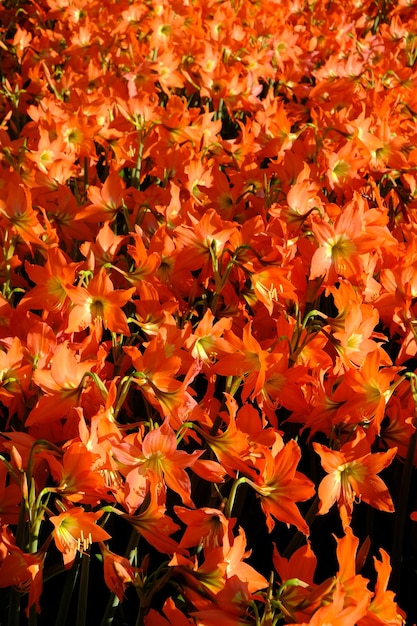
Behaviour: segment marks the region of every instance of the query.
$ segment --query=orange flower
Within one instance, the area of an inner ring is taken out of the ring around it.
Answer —
[[[165,488],[165,485],[180,495],[185,505],[195,508],[191,498],[191,481],[185,470],[186,467],[191,467],[196,459],[204,452],[200,450],[190,454],[177,449],[177,442],[175,433],[169,424],[167,418],[160,427],[150,431],[144,438],[140,446],[139,437],[135,437],[132,444],[123,443],[123,462],[133,464],[135,468],[129,474],[126,480],[134,485],[136,474],[146,475],[150,471],[154,474],[161,488]]]
[[[281,556],[275,544],[273,550],[273,563],[281,583],[282,592],[280,598],[281,610],[289,617],[291,621],[301,621],[309,618],[314,609],[319,606],[320,596],[314,597],[317,587],[313,581],[317,563],[316,557],[308,542],[307,544],[299,548],[287,559]],[[325,584],[323,588],[323,592],[327,592],[334,582],[332,580],[329,584]],[[285,583],[290,580],[290,584]]]
[[[223,221],[214,209],[209,209],[204,214],[202,218],[198,221],[196,218],[192,218],[192,225],[179,225],[175,230],[176,242],[181,249],[177,258],[177,264],[180,269],[185,267],[189,270],[194,270],[200,268],[207,262],[211,260],[216,265],[223,251],[225,246],[236,229],[233,222],[227,222]]]
[[[333,288],[328,289],[335,298],[335,303],[339,310],[337,318],[329,318],[330,325],[335,339],[334,346],[341,361],[340,366],[348,370],[352,364],[359,366],[363,364],[365,359],[370,352],[379,351],[383,364],[391,364],[390,360],[375,339],[385,340],[386,336],[373,332],[379,321],[378,310],[372,305],[363,303],[357,291],[348,281],[340,281],[339,289]]]
[[[369,605],[367,613],[358,623],[358,626],[381,626],[384,624],[389,624],[389,626],[402,626],[405,624],[404,615],[395,601],[395,594],[391,591],[387,590],[388,581],[391,573],[391,568],[389,556],[386,551],[380,548],[381,561],[374,557],[374,563],[377,574],[377,579],[375,585],[375,593],[373,598]]]
[[[238,428],[236,421],[237,404],[233,397],[225,393],[226,403],[228,410],[228,418],[223,412],[221,416],[228,421],[225,431],[205,432],[196,425],[194,428],[206,441],[217,457],[219,462],[230,476],[235,477],[238,471],[245,475],[250,475],[254,478],[256,474],[250,456],[251,450],[249,438],[247,434]]]
[[[188,413],[196,403],[187,390],[188,386],[194,378],[200,368],[199,364],[195,362],[191,364],[182,381],[174,377],[181,374],[180,370],[182,361],[181,357],[174,353],[167,354],[167,328],[162,327],[159,332],[147,345],[143,354],[135,347],[125,346],[124,350],[131,359],[136,372],[134,376],[134,381],[140,388],[145,395],[147,400],[164,416],[168,415],[174,428],[179,428],[183,421],[183,415]]]
[[[26,420],[26,426],[30,426],[54,422],[67,414],[71,408],[77,406],[84,388],[83,383],[85,374],[96,366],[96,362],[92,360],[80,362],[74,353],[68,346],[68,342],[64,342],[57,347],[53,357],[50,368],[36,369],[33,375],[33,381],[44,392]]]
[[[225,376],[245,376],[242,392],[242,400],[246,401],[250,394],[251,400],[261,392],[266,380],[267,360],[267,351],[263,349],[252,333],[252,320],[244,327],[241,339],[231,331],[224,331],[224,339],[230,346],[228,352],[222,356],[216,364],[211,368],[211,372]]]
[[[250,623],[254,624],[250,609],[251,603],[260,597],[250,593],[248,583],[242,580],[236,575],[226,579],[223,588],[216,594],[215,599],[210,603],[206,600],[194,601],[196,605],[200,604],[203,608],[197,611],[191,613],[197,624],[207,626],[241,626],[249,626]],[[261,623],[267,624],[265,613]]]
[[[207,507],[201,507],[195,510],[190,510],[180,506],[175,506],[174,509],[176,514],[187,526],[179,546],[186,548],[200,546],[217,547],[224,544],[223,543],[231,529],[230,523],[220,510]]]
[[[95,466],[98,456],[89,451],[83,444],[75,442],[69,445],[65,449],[62,461],[63,466],[60,482],[57,488],[52,490],[58,492],[68,500],[72,502],[80,502],[86,504],[97,505],[102,500],[113,500],[109,494],[111,490],[106,484],[104,478],[104,474],[98,470]]]
[[[42,173],[47,174],[55,162],[66,158],[63,149],[63,143],[61,138],[57,137],[51,141],[49,130],[40,125],[38,130],[40,137],[37,146],[37,150],[32,150],[28,153],[27,158],[38,166],[38,167]]]
[[[115,234],[106,221],[97,233],[94,243],[90,241],[85,241],[80,247],[80,251],[87,259],[89,267],[101,267],[107,264],[116,262],[118,259],[118,255],[121,247],[125,242],[128,237],[115,235]],[[67,284],[72,284],[73,281],[67,281]]]
[[[338,581],[330,602],[316,610],[308,623],[297,623],[292,626],[323,626],[327,625],[336,626],[356,626],[358,620],[365,614],[369,600],[367,595],[358,598],[357,604],[345,604],[346,592],[342,583]]]
[[[311,280],[324,275],[328,283],[332,284],[337,281],[340,275],[356,281],[362,274],[363,268],[359,254],[360,250],[358,240],[361,233],[362,223],[361,217],[352,203],[345,207],[334,223],[313,221],[313,231],[317,239],[319,246],[312,257],[310,275]]]
[[[150,494],[150,501],[147,508],[135,515],[128,515],[113,508],[113,512],[121,516],[152,546],[159,551],[165,554],[173,553],[179,550],[178,543],[169,536],[181,528],[174,523],[170,517],[165,514],[165,506],[157,503],[157,493],[158,487],[155,479],[151,479]]]
[[[285,446],[281,438],[278,434],[276,441],[271,450],[265,447],[262,453],[263,458],[256,459],[256,466],[260,473],[255,480],[246,479],[247,483],[253,487],[260,497],[262,509],[266,516],[266,523],[270,533],[275,525],[274,518],[287,524],[294,524],[304,535],[309,535],[309,528],[296,506],[295,502],[307,500],[315,494],[313,483],[296,469],[301,457],[301,451],[296,441],[292,439]]]
[[[108,549],[103,542],[99,542],[99,546],[103,556],[104,579],[107,586],[118,598],[121,603],[124,598],[124,593],[128,584],[134,584],[137,570],[132,566],[127,558],[119,556]]]
[[[307,163],[303,163],[302,170],[298,173],[297,178],[287,194],[287,200],[288,208],[283,208],[283,217],[289,226],[298,227],[304,222],[313,210],[321,205],[321,201],[318,197],[319,185],[314,181],[309,167]],[[270,214],[274,214],[273,209]],[[291,132],[288,136],[291,137]]]
[[[395,387],[394,379],[401,367],[380,367],[382,357],[379,350],[373,350],[367,354],[359,370],[351,369],[345,373],[342,381],[335,393],[334,400],[346,398],[346,403],[340,407],[337,416],[351,414],[357,423],[362,422],[368,424],[367,436],[371,441],[380,431],[380,426],[385,414],[385,409]]]
[[[158,270],[161,263],[160,255],[156,252],[149,252],[145,246],[139,227],[136,226],[135,232],[130,234],[134,242],[134,245],[127,245],[127,251],[134,261],[136,267],[131,272],[122,272],[122,273],[128,281],[135,285],[139,285],[144,280],[152,280]]]
[[[229,345],[222,337],[225,330],[230,330],[232,323],[232,318],[222,318],[216,322],[213,313],[208,308],[195,330],[185,342],[186,347],[194,358],[202,361],[208,364],[217,356],[219,351],[226,353]]]
[[[0,566],[0,588],[9,587],[15,587],[21,592],[29,592],[29,596],[28,605],[25,612],[28,617],[31,606],[35,605],[37,612],[40,612],[39,598],[41,596],[43,583],[42,574],[44,559],[45,554],[41,553],[31,554],[25,553],[19,548],[15,544],[13,536],[5,526],[0,526],[0,554],[2,559]]]
[[[330,188],[338,191],[340,196],[342,191],[346,194],[347,188],[352,189],[359,186],[360,177],[359,170],[366,165],[366,159],[361,155],[355,140],[344,143],[339,150],[335,151],[328,150],[323,152],[325,158],[327,162],[328,168],[326,174]]]
[[[196,558],[185,558],[177,554],[171,559],[169,565],[177,570],[183,579],[183,592],[186,598],[198,609],[204,612],[200,615],[203,619],[202,623],[206,623],[205,616],[208,608],[207,615],[218,608],[223,609],[227,616],[230,608],[236,620],[246,606],[250,595],[268,586],[268,581],[244,560],[251,554],[246,551],[246,535],[241,527],[237,537],[231,536],[231,544],[228,540],[220,547],[204,547],[204,560],[200,565]],[[215,612],[215,616],[221,619],[221,623],[232,623]],[[234,524],[234,520],[229,520],[229,524]],[[212,625],[212,620],[206,622]],[[243,598],[241,593],[244,589]]]
[[[250,276],[253,288],[258,300],[264,304],[271,316],[273,313],[275,304],[287,300],[297,302],[297,296],[294,290],[294,285],[289,281],[288,271],[281,267],[275,266],[269,266],[255,273]]]
[[[7,351],[0,349],[0,401],[4,406],[8,408],[10,416],[16,413],[21,419],[24,415],[29,389],[32,367],[30,363],[25,363],[25,352],[21,342],[15,335]]]
[[[87,551],[93,542],[105,541],[112,537],[102,528],[95,523],[102,515],[104,511],[90,512],[85,512],[83,508],[79,507],[75,507],[63,512],[57,516],[51,516],[49,519],[55,527],[52,534],[57,548],[63,554],[64,566],[67,569],[71,566],[75,559],[77,551],[81,554]]]
[[[232,543],[224,542],[222,549],[226,566],[225,572],[227,579],[237,576],[242,582],[246,583],[249,593],[253,593],[268,586],[268,581],[251,566],[243,560],[250,556],[251,552],[245,550],[246,546],[246,536],[244,530],[240,527],[238,531],[238,535],[234,537]]]
[[[44,180],[40,181],[40,185],[52,188],[50,192],[46,193],[42,200],[46,212],[47,218],[53,226],[59,238],[61,248],[65,248],[71,251],[74,241],[90,240],[93,236],[91,226],[86,222],[82,222],[78,220],[78,213],[80,208],[76,198],[69,188],[65,184],[66,180],[74,174],[73,172],[61,171],[65,168],[71,168],[71,161],[54,161],[49,173],[49,177]],[[60,179],[61,183],[56,191],[57,184],[54,178]],[[38,178],[44,175],[37,175]],[[58,170],[54,174],[53,170]]]
[[[41,248],[47,247],[40,237],[45,232],[38,219],[38,214],[32,207],[32,199],[30,190],[21,182],[18,176],[14,175],[8,182],[7,186],[8,192],[5,198],[0,197],[0,216],[8,229],[11,225],[11,230],[10,234],[18,234],[32,253],[32,248],[31,244],[35,244]]]
[[[321,482],[318,489],[318,494],[320,499],[319,514],[324,514],[328,512],[333,504],[337,503],[343,526],[348,526],[351,519],[355,497],[382,511],[393,512],[394,507],[386,485],[377,475],[381,471],[391,463],[397,452],[397,448],[391,448],[385,452],[371,453],[369,444],[363,432],[358,431],[354,440],[343,445],[339,451],[330,449],[321,444],[313,443],[314,450],[319,454],[323,468],[328,474]]]
[[[165,602],[163,607],[164,617],[158,613],[155,609],[151,609],[144,619],[145,626],[195,626],[195,619],[187,618],[177,607],[173,599],[169,597]]]
[[[64,288],[74,305],[69,314],[66,332],[71,333],[83,330],[88,326],[96,333],[98,340],[101,338],[103,326],[112,332],[130,335],[126,316],[121,309],[130,299],[135,291],[135,287],[125,290],[114,290],[113,285],[105,269],[101,268],[99,272],[92,278],[87,287],[75,286],[68,286]]]
[[[34,282],[36,286],[29,290],[22,299],[18,306],[25,309],[44,310],[44,317],[47,311],[57,311],[62,309],[67,298],[67,294],[64,285],[73,283],[77,269],[81,266],[81,263],[71,263],[69,258],[61,249],[53,247],[47,250],[47,258],[45,266],[33,265],[26,262],[25,267],[30,279]]]
[[[346,526],[344,529],[345,535],[341,538],[336,538],[337,546],[336,553],[339,566],[339,570],[336,577],[337,581],[341,583],[346,593],[346,600],[345,605],[352,604],[360,604],[361,600],[365,598],[367,599],[366,605],[369,605],[371,598],[371,593],[367,587],[368,580],[356,573],[357,565],[357,556],[359,541],[354,535],[350,527]]]
[[[112,172],[107,178],[102,187],[90,186],[87,193],[89,199],[92,203],[79,210],[77,214],[77,220],[97,223],[100,222],[110,222],[114,220],[118,211],[123,205],[123,201],[125,193],[125,184],[117,172]]]

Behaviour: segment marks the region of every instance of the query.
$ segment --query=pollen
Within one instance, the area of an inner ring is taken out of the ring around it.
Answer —
[[[345,259],[349,257],[356,252],[356,248],[354,244],[348,236],[344,234],[340,234],[336,236],[329,239],[325,245],[327,256],[331,258],[333,262],[337,262],[341,259]]]
[[[80,537],[77,541],[77,549],[80,554],[82,554],[89,548],[92,543],[92,536],[90,532],[87,538],[84,535],[83,530],[81,530]]]
[[[352,333],[348,339],[347,344],[347,348],[352,351],[359,351],[361,346],[362,341],[363,339],[362,334],[356,333]]]
[[[350,168],[350,167],[349,163],[343,160],[338,160],[334,165],[331,173],[334,180],[338,182],[342,179],[346,178],[349,172]]]
[[[77,127],[71,127],[73,128],[68,128],[64,133],[64,139],[68,144],[73,145],[79,145],[82,143],[84,136],[81,130]]]
[[[104,304],[102,300],[96,299],[92,299],[90,305],[90,312],[93,320],[95,320],[102,321],[104,317]]]

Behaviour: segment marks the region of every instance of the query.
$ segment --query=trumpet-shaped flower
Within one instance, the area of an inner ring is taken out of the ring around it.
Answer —
[[[83,508],[79,507],[74,507],[63,512],[56,516],[51,516],[49,519],[55,527],[52,534],[57,548],[63,555],[64,566],[67,570],[71,566],[75,559],[77,552],[81,554],[87,551],[93,542],[101,542],[112,538],[105,530],[96,524],[97,520],[102,516],[103,511],[91,512],[85,512]]]
[[[202,454],[201,450],[189,454],[182,450],[178,450],[175,433],[167,419],[160,427],[150,431],[144,438],[142,444],[136,436],[130,444],[127,440],[120,445],[120,453],[115,452],[117,458],[126,464],[134,466],[127,476],[126,481],[134,489],[138,474],[145,476],[150,470],[164,490],[166,485],[181,496],[182,500],[187,506],[194,507],[191,497],[191,482],[185,468],[191,467],[196,459]]]
[[[255,489],[260,498],[262,509],[266,516],[266,523],[270,533],[275,525],[274,518],[287,524],[294,524],[304,535],[309,535],[309,527],[301,515],[295,503],[306,500],[314,495],[314,486],[310,480],[296,469],[301,457],[301,451],[296,441],[291,439],[285,446],[281,438],[278,438],[272,449],[265,448],[256,464],[257,469],[259,469],[259,475],[255,480],[247,479],[248,483]]]
[[[94,330],[99,340],[101,338],[103,327],[115,333],[130,335],[127,319],[122,308],[130,299],[135,291],[135,287],[125,290],[114,290],[112,282],[103,267],[89,282],[88,287],[74,286],[67,286],[66,291],[74,306],[70,311],[66,332],[70,333],[82,331],[88,326]]]
[[[103,556],[104,579],[107,586],[118,598],[120,602],[124,599],[124,595],[127,585],[135,583],[136,571],[127,558],[120,556],[109,550],[103,542],[98,543]]]
[[[321,482],[318,489],[318,494],[320,499],[319,514],[324,514],[328,512],[334,503],[337,503],[343,526],[349,525],[352,515],[354,502],[361,500],[382,511],[394,512],[394,505],[385,483],[376,475],[391,463],[397,452],[397,448],[392,448],[384,452],[371,453],[369,444],[363,432],[358,431],[356,438],[352,441],[345,443],[340,450],[332,450],[320,443],[313,443],[313,447],[320,457],[322,465],[327,475]]]
[[[85,374],[96,366],[96,362],[92,360],[79,361],[66,341],[58,346],[52,359],[50,368],[36,369],[33,375],[33,380],[43,392],[38,402],[27,418],[26,425],[31,426],[53,422],[65,416],[71,408],[77,406],[84,388],[83,383]]]
[[[30,554],[23,552],[20,548],[15,545],[14,539],[7,527],[0,526],[0,588],[12,586],[21,592],[29,592],[29,598],[26,613],[28,617],[31,606],[35,606],[38,613],[40,611],[40,606],[39,601],[42,591],[43,584],[42,573],[45,554],[42,553]]]

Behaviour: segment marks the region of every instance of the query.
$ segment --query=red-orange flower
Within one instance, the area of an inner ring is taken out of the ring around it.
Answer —
[[[69,258],[61,249],[53,247],[47,251],[47,259],[44,266],[34,265],[25,262],[25,268],[30,278],[36,285],[26,293],[19,304],[19,307],[29,308],[35,310],[39,309],[44,311],[44,316],[47,311],[58,311],[62,308],[67,298],[67,294],[64,287],[65,284],[72,284],[74,280],[76,271],[80,267],[81,263],[71,263]]]
[[[355,626],[358,620],[365,614],[368,602],[367,595],[358,598],[357,604],[345,604],[346,592],[342,583],[337,582],[330,602],[317,609],[308,623],[298,623],[293,626]]]
[[[328,512],[333,504],[337,503],[343,526],[350,525],[354,503],[357,498],[382,511],[393,512],[394,506],[386,485],[377,475],[381,471],[391,463],[397,452],[397,448],[392,448],[384,452],[371,453],[369,444],[363,432],[359,431],[354,440],[343,445],[340,450],[332,450],[320,443],[313,443],[314,449],[320,456],[323,467],[328,474],[321,482],[318,489],[318,494],[320,499],[319,514],[324,514]]]
[[[26,426],[30,426],[54,422],[67,414],[69,410],[77,405],[83,391],[83,382],[85,374],[96,366],[96,362],[92,360],[78,361],[76,354],[69,348],[67,341],[58,346],[53,357],[50,368],[36,369],[33,375],[33,382],[39,386],[43,393],[40,397],[38,402],[26,420]]]
[[[133,489],[138,474],[146,476],[150,470],[157,479],[160,487],[165,488],[165,485],[180,495],[183,501],[187,506],[194,507],[191,497],[191,482],[185,468],[191,467],[196,459],[202,454],[201,449],[190,454],[182,450],[177,450],[177,442],[175,433],[166,419],[161,426],[150,431],[144,438],[141,445],[139,439],[136,435],[132,441],[125,440],[120,447],[120,453],[115,452],[116,458],[133,467],[126,479],[127,483],[131,485]]]
[[[69,445],[65,450],[62,460],[62,473],[60,481],[56,491],[70,501],[94,505],[99,504],[101,500],[113,500],[109,494],[111,490],[106,484],[103,472],[99,472],[95,464],[99,456],[89,451],[82,443],[74,442]]]
[[[103,326],[112,332],[130,335],[127,319],[122,308],[130,299],[135,291],[135,287],[125,290],[114,290],[112,282],[105,269],[101,268],[99,272],[92,278],[87,287],[77,286],[67,286],[66,291],[74,305],[69,314],[66,332],[71,333],[83,330],[88,326],[94,330],[99,340],[101,338]]]
[[[265,448],[262,453],[263,458],[257,459],[256,466],[260,472],[258,477],[254,480],[246,479],[259,495],[262,509],[266,516],[266,523],[270,533],[275,525],[274,518],[287,524],[294,524],[304,535],[309,535],[309,527],[301,515],[295,503],[309,499],[314,495],[314,484],[296,469],[301,457],[301,451],[296,441],[292,439],[285,446],[281,438],[277,434],[277,440],[271,449]]]
[[[104,579],[107,586],[118,598],[120,602],[124,599],[124,593],[127,585],[135,583],[136,571],[127,558],[118,555],[109,550],[103,542],[98,543],[103,556],[103,561]]]
[[[187,526],[179,546],[186,548],[200,546],[217,547],[223,544],[224,541],[231,529],[230,523],[221,511],[210,507],[200,507],[199,509],[191,510],[181,506],[176,506],[174,509],[176,514]]]
[[[90,512],[85,512],[83,508],[79,507],[74,507],[63,512],[56,516],[51,516],[49,519],[55,527],[52,534],[56,545],[58,549],[63,555],[64,564],[65,568],[69,568],[75,560],[77,551],[81,554],[87,551],[93,542],[101,542],[112,538],[105,530],[95,523],[102,515],[104,511]]]
[[[0,197],[0,220],[6,224],[6,228],[10,230],[10,234],[18,234],[31,251],[33,250],[31,244],[35,244],[41,248],[47,247],[41,237],[45,231],[39,221],[39,213],[32,208],[32,196],[29,188],[15,175],[8,182],[8,192],[6,198]]]
[[[125,193],[125,185],[118,173],[112,172],[107,178],[102,187],[90,186],[88,189],[88,199],[92,202],[78,212],[77,216],[77,220],[99,223],[100,222],[111,222],[116,216],[117,212],[122,206]]]
[[[9,587],[14,587],[23,592],[29,591],[29,598],[26,613],[28,617],[30,608],[34,605],[38,613],[40,611],[39,600],[42,592],[43,582],[42,574],[44,559],[45,555],[41,553],[31,554],[26,553],[16,546],[12,534],[5,526],[1,526],[0,531],[0,588]]]

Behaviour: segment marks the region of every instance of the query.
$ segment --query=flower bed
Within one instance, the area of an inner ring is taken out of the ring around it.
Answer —
[[[0,624],[46,624],[168,626],[272,626],[284,624],[395,626],[416,620],[413,593],[417,582],[416,489],[417,321],[417,6],[414,1],[189,0],[185,1],[5,0],[0,7],[0,268],[2,291],[0,298]]]

